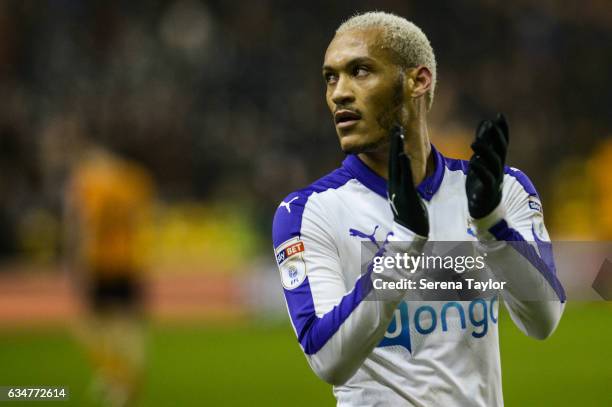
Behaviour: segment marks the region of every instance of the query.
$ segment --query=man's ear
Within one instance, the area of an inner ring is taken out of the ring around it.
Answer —
[[[405,90],[406,94],[413,98],[417,98],[423,96],[430,90],[432,82],[432,76],[431,71],[426,67],[421,65],[407,70],[407,77],[405,83]]]

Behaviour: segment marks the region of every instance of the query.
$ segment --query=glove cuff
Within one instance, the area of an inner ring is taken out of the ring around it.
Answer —
[[[406,253],[411,256],[417,256],[423,253],[426,244],[428,240],[427,237],[420,236],[404,226],[394,221],[392,229],[392,234],[388,239],[389,243],[385,256],[394,257],[396,253]],[[405,269],[398,269],[392,278],[413,278],[415,274]]]
[[[505,215],[505,210],[501,202],[500,202],[494,210],[490,213],[484,217],[478,219],[470,218],[470,223],[473,225],[475,233],[479,241],[489,241],[496,240],[494,236],[489,232],[489,229],[500,221],[504,219]]]
[[[405,243],[414,242],[425,242],[429,239],[425,236],[422,236],[414,232],[396,221],[395,220],[393,224],[392,231],[393,235],[389,237],[389,242],[407,242]]]

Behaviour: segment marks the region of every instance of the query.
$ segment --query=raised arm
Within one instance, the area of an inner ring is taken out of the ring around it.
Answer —
[[[361,275],[359,270],[343,270],[343,263],[338,254],[338,243],[334,236],[335,225],[326,212],[317,202],[316,195],[327,191],[316,192],[311,189],[290,195],[281,203],[274,218],[273,235],[276,256],[288,310],[295,333],[311,367],[320,378],[334,385],[342,384],[352,377],[368,356],[382,339],[403,296],[401,291],[396,296],[382,300],[375,300],[371,279],[372,269]],[[428,226],[426,212],[413,186],[408,159],[402,152],[402,143],[398,133],[390,154],[395,154],[395,159],[391,160],[392,172],[389,190],[396,219],[389,241],[402,242],[393,245],[393,249],[414,254],[420,253],[428,232]],[[386,273],[376,277],[399,280],[406,270],[396,273]],[[418,229],[424,236],[415,233],[406,226]],[[394,177],[402,177],[402,181]]]
[[[479,251],[487,253],[487,262],[496,279],[510,283],[503,293],[504,301],[514,322],[525,334],[538,339],[544,339],[552,334],[562,315],[565,299],[563,287],[557,278],[550,240],[544,224],[542,206],[536,191],[527,176],[518,170],[504,166],[509,137],[507,124],[504,117],[500,115],[494,120],[482,122],[477,131],[476,139],[472,146],[474,153],[470,162],[466,183],[469,210],[479,243]]]

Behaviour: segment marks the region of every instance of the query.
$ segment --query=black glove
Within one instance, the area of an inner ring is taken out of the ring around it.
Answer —
[[[390,136],[389,174],[388,187],[388,199],[393,212],[395,221],[415,233],[422,236],[428,236],[429,230],[427,211],[415,188],[409,159],[404,152],[403,139],[403,128],[400,126],[393,126]]]
[[[485,217],[493,211],[501,202],[505,160],[509,142],[509,134],[508,125],[505,118],[502,114],[498,114],[496,119],[482,121],[477,128],[475,141],[470,145],[474,153],[470,160],[466,181],[466,190],[468,201],[468,207],[471,217],[477,219]]]

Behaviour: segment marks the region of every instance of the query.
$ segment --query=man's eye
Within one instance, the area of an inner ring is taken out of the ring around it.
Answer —
[[[353,75],[357,77],[366,76],[368,73],[369,75],[369,70],[365,67],[361,66],[357,66],[353,68]]]
[[[327,84],[332,84],[336,82],[337,82],[337,77],[335,74],[329,73],[327,73],[324,75],[325,81]]]

